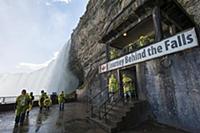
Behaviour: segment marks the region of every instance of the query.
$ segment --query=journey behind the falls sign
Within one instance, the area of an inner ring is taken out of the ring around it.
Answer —
[[[99,71],[101,73],[109,71],[126,66],[131,65],[142,62],[148,60],[163,56],[169,54],[175,53],[190,48],[197,46],[198,46],[198,41],[195,30],[194,28],[193,28],[178,34],[154,44],[150,45],[139,50],[109,62],[104,64],[100,66]]]

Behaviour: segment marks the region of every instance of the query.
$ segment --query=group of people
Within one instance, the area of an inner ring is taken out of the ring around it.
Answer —
[[[122,80],[123,92],[122,92],[123,94],[124,102],[128,102],[129,99],[135,99],[136,97],[135,87],[133,83],[133,81],[130,77],[125,74],[122,75]],[[111,76],[109,78],[108,84],[108,88],[110,100],[112,102],[114,97],[114,93],[115,95],[119,90],[119,85],[118,81],[114,75],[115,74],[111,74]]]
[[[51,106],[52,102],[50,98],[47,94],[46,91],[45,93],[43,89],[41,92],[41,95],[39,99],[38,104],[40,108],[40,112],[42,112],[43,108],[46,108],[46,110],[49,110],[50,106]]]
[[[29,116],[29,112],[31,111],[33,104],[34,99],[33,92],[29,92],[31,93],[29,95],[25,89],[23,89],[20,95],[16,98],[15,111],[16,116],[15,119],[15,126],[18,126],[19,122],[21,127],[22,125],[23,127],[24,120],[26,115]],[[52,103],[52,101],[51,99],[43,89],[41,92],[41,94],[38,103],[38,104],[40,108],[40,112],[42,112],[43,108],[46,108],[47,112],[48,111]],[[59,109],[60,111],[64,111],[65,95],[63,90],[60,95],[58,97]]]

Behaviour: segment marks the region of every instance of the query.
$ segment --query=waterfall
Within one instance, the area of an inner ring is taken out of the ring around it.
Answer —
[[[50,95],[53,91],[54,92],[60,93],[62,90],[66,92],[64,93],[69,93],[73,91],[78,85],[78,80],[72,73],[69,69],[68,62],[69,64],[69,52],[71,45],[71,41],[68,41],[60,51],[56,59],[52,60],[48,65],[49,66],[39,69],[39,70],[28,73],[5,74],[0,74],[0,96],[14,96],[19,95],[22,89],[24,88],[29,92],[33,91],[32,92],[37,95],[38,94],[40,94],[40,91],[43,90],[47,91]]]

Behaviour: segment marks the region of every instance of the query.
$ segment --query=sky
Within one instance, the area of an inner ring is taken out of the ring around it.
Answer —
[[[58,54],[58,52],[62,47],[70,38],[71,34],[77,25],[80,17],[82,16],[85,11],[88,0],[0,0],[0,73],[13,73],[30,72],[41,68],[47,66],[49,62],[53,59],[55,59]]]

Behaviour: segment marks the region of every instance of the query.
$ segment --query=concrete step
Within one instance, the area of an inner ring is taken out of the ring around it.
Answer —
[[[109,118],[105,119],[105,124],[110,125],[112,127],[116,127],[118,123],[122,122],[122,118],[116,118],[118,119],[114,118]]]
[[[117,112],[121,111],[119,112],[125,112],[130,111],[130,107],[126,106],[121,106],[115,105],[117,106],[107,105],[107,109],[110,110],[117,111],[115,112],[119,111]]]
[[[112,105],[111,103],[107,104],[106,109],[107,112],[108,110],[110,114],[114,114],[115,116],[117,113],[117,117],[119,115],[123,115],[123,117],[125,113],[130,111],[134,106],[135,103],[137,103],[137,101],[133,101],[135,102],[130,102],[125,104],[122,102],[116,103],[118,104]],[[98,111],[100,110],[94,110],[94,114],[97,116],[99,116],[99,112]],[[103,108],[100,112],[101,116],[104,116],[102,115],[106,112],[105,111]]]
[[[129,111],[127,108],[122,108],[116,107],[114,106],[108,113],[106,116],[106,118],[104,118],[101,120],[100,121],[98,117],[94,118],[96,117],[94,117],[90,119],[99,125],[99,126],[107,132],[110,133],[115,133],[117,130],[117,124],[121,122],[123,118],[124,117],[126,116],[126,112]],[[104,112],[100,112],[103,114],[104,114]]]
[[[92,117],[88,118],[95,123],[101,128],[107,132],[110,133],[114,133],[115,130],[117,126],[116,125],[112,123],[113,124],[109,123],[105,123],[107,122],[104,120],[100,120],[97,118],[90,118]]]
[[[91,119],[96,122],[100,127],[109,133],[115,133],[118,129],[117,127],[118,123],[122,122],[124,116],[125,118],[126,114],[126,113],[130,111],[128,108],[122,108],[116,107],[114,106],[108,113],[104,119],[100,120],[99,119],[98,117],[94,118]],[[101,113],[104,114],[104,112]]]
[[[117,120],[118,119],[122,118],[122,117],[127,115],[125,114],[129,111],[121,110],[114,110],[112,109],[108,112],[106,112],[107,114],[106,117],[107,119],[111,118],[112,120],[112,118]],[[105,114],[106,113],[105,112],[101,112],[103,113],[101,114]],[[105,117],[104,116],[104,118],[105,118]]]
[[[130,102],[126,104],[125,104],[122,102],[120,102],[115,105],[108,104],[107,107],[107,112],[109,108],[110,109],[107,113],[106,117],[102,117],[102,118],[100,121],[98,117],[94,117],[90,119],[92,120],[96,123],[103,129],[109,133],[115,133],[119,131],[127,128],[132,127],[135,125],[139,125],[137,124],[140,123],[140,116],[137,116],[137,114],[140,115],[145,110],[146,110],[145,108],[141,110],[141,107],[143,103],[140,101],[132,101],[134,102]],[[101,110],[101,116],[104,116],[102,115],[106,112],[103,110]],[[142,116],[141,119],[143,119]]]
[[[130,108],[134,106],[134,104],[138,101],[129,101],[126,103],[122,101],[119,102],[115,104],[114,102],[115,105],[113,106],[120,108]],[[112,106],[113,103],[110,103],[106,106]]]
[[[127,115],[125,114],[128,112],[122,112],[124,113],[120,112],[122,113],[118,113],[114,111],[110,111],[109,113],[108,111],[107,118],[108,119],[119,120],[123,119],[121,118]]]

